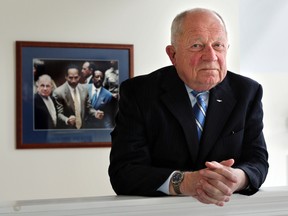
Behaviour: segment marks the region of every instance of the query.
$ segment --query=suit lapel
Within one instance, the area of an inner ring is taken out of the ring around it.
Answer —
[[[36,95],[35,93],[35,96],[37,103],[39,106],[40,108],[41,106],[41,110],[45,111],[46,114],[49,114],[49,111],[45,103],[43,98],[37,93]]]
[[[103,90],[103,87],[102,87],[99,92],[97,99],[97,107],[100,107],[102,102],[106,101],[105,100],[105,94]]]
[[[210,91],[209,104],[207,115],[205,122],[205,125],[201,140],[198,161],[199,164],[203,164],[207,156],[213,148],[221,133],[229,116],[231,113],[236,103],[236,101],[231,92],[229,85],[223,81],[223,82]]]
[[[91,101],[93,96],[93,91],[92,84],[88,84],[88,88],[89,98]]]
[[[66,99],[68,107],[72,107],[69,109],[74,108],[70,111],[75,112],[74,101],[69,88],[69,85],[66,81],[64,91],[64,99]]]
[[[162,85],[164,92],[161,98],[163,102],[178,121],[182,128],[184,132],[187,143],[191,156],[193,162],[195,162],[197,158],[198,153],[199,145],[197,137],[197,131],[192,108],[189,97],[186,90],[184,83],[180,79],[175,70],[175,75],[173,75],[168,79],[164,79]],[[169,76],[166,73],[165,76]]]
[[[182,127],[193,162],[196,166],[196,168],[205,162],[209,153],[210,153],[222,132],[227,120],[233,109],[237,101],[231,93],[232,91],[226,78],[223,82],[217,85],[217,86],[210,90],[209,105],[205,122],[205,126],[200,144],[198,142],[196,125],[192,107],[184,84],[178,76],[176,70],[166,71],[165,77],[168,79],[163,79],[162,87],[164,91],[161,98],[163,102],[178,121]],[[168,75],[171,78],[167,78]]]

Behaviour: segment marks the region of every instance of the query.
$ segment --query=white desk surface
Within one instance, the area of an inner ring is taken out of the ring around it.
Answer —
[[[271,216],[288,216],[288,187],[276,187],[274,188],[262,188],[259,192],[252,196],[247,196],[236,194],[233,195],[231,200],[223,207],[203,204],[190,197],[161,197],[153,198],[149,197],[119,196],[88,197],[56,199],[34,200],[17,201],[13,202],[0,203],[0,216],[4,215],[11,216],[81,216],[90,216],[94,215],[111,216],[148,216],[152,215],[159,216],[168,216],[172,215],[183,216],[189,215],[206,216],[241,216],[245,215],[254,216],[262,215]]]

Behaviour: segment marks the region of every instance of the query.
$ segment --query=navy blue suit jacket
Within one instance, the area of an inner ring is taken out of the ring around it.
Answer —
[[[116,108],[114,107],[117,105],[115,100],[113,97],[112,93],[103,87],[101,89],[98,96],[95,104],[92,103],[92,98],[94,94],[93,89],[94,88],[92,88],[94,84],[88,84],[87,86],[92,107],[96,110],[100,110],[104,112],[104,116],[101,120],[93,118],[88,119],[88,123],[89,127],[94,128],[113,128],[114,126],[114,119],[115,115],[114,113]]]
[[[254,194],[264,181],[268,171],[268,155],[264,138],[262,131],[263,127],[262,94],[262,89],[261,85],[250,79],[228,71],[227,75],[224,80],[210,91],[209,104],[202,138],[200,143],[198,142],[196,125],[192,108],[186,88],[173,66],[169,66],[158,70],[148,75],[140,76],[124,81],[120,88],[119,112],[116,119],[116,126],[112,134],[112,146],[110,156],[109,176],[112,186],[117,194],[140,195],[156,196],[163,194],[157,190],[166,180],[174,170],[193,171],[205,168],[205,161],[219,161],[234,158],[235,162],[234,166],[243,169],[248,176],[250,183],[249,189],[241,193]]]

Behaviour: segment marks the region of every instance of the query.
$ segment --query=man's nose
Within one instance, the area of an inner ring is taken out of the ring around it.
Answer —
[[[206,61],[217,61],[218,59],[216,52],[213,48],[212,46],[206,46],[203,51],[202,59]]]

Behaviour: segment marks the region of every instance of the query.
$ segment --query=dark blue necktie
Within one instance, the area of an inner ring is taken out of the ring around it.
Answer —
[[[97,98],[97,91],[98,91],[96,88],[94,95],[92,97],[92,105],[95,109],[96,106]]]
[[[197,99],[197,101],[193,107],[193,111],[194,111],[197,128],[198,136],[198,137],[199,142],[203,131],[206,114],[207,108],[207,106],[204,100],[205,96],[208,92],[200,92],[192,91],[193,96]]]

